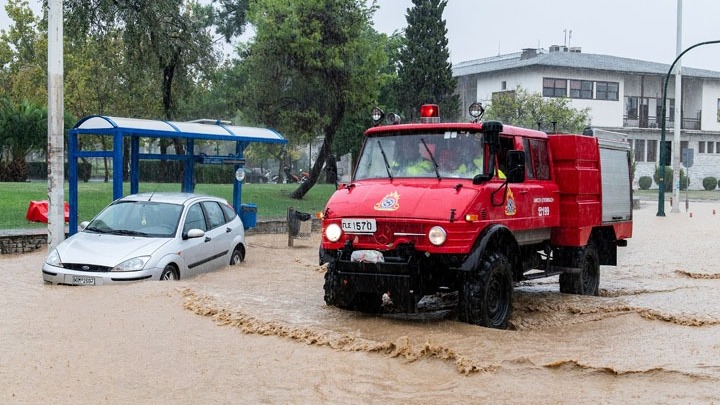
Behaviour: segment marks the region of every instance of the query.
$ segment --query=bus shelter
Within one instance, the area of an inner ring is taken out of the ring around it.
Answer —
[[[193,192],[195,163],[214,164],[232,164],[237,173],[243,173],[245,161],[243,153],[246,147],[253,142],[286,144],[287,140],[279,133],[271,129],[228,125],[220,121],[210,120],[183,122],[92,115],[79,120],[73,128],[69,130],[68,147],[69,215],[68,222],[70,235],[76,233],[78,226],[78,158],[111,158],[113,167],[112,178],[113,200],[123,197],[123,140],[128,137],[130,141],[129,165],[130,194],[137,193],[139,188],[139,163],[140,159],[175,160],[183,161],[184,175],[182,181],[182,192]],[[184,142],[185,154],[140,153],[140,138],[176,138]],[[195,140],[226,141],[235,142],[235,154],[217,155],[195,154]],[[85,135],[112,136],[112,149],[106,151],[90,150],[80,150],[79,137]],[[242,176],[235,176],[232,203],[236,211],[241,214]]]

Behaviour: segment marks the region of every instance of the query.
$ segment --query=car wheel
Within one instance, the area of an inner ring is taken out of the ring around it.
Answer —
[[[511,314],[512,294],[513,289],[511,267],[507,258],[502,253],[490,253],[483,259],[478,268],[467,274],[460,287],[458,303],[458,319],[465,322],[491,328],[506,329]]]
[[[169,264],[163,269],[163,272],[161,273],[160,280],[175,280],[179,279],[179,277],[177,273],[177,270],[173,265]]]
[[[230,263],[230,265],[236,265],[244,261],[245,257],[245,253],[244,248],[240,245],[236,247],[235,248],[231,256]]]
[[[600,272],[599,257],[597,250],[592,244],[589,244],[578,252],[576,257],[571,265],[573,267],[579,267],[580,271],[577,273],[562,273],[560,276],[560,291],[567,294],[586,295],[595,296],[599,295]]]

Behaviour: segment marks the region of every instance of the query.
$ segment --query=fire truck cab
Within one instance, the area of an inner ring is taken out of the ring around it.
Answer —
[[[415,312],[422,297],[444,292],[457,293],[457,318],[462,321],[492,328],[508,328],[514,284],[523,280],[558,275],[561,293],[599,295],[600,265],[617,265],[617,246],[625,246],[632,233],[632,200],[629,145],[625,139],[603,139],[588,135],[548,134],[541,131],[505,125],[496,121],[480,121],[483,110],[478,102],[470,107],[471,122],[441,123],[437,105],[422,106],[420,123],[401,124],[397,115],[373,110],[374,126],[365,132],[364,144],[350,183],[340,185],[328,202],[322,216],[321,264],[328,263],[324,286],[326,304],[366,312],[381,312],[389,301],[396,312]]]

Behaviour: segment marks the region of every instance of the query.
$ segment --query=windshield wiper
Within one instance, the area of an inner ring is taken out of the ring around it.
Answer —
[[[439,166],[434,157],[428,146],[422,137],[421,139],[420,139],[430,158],[433,164],[433,167],[435,171],[438,180],[442,180],[438,170]]]
[[[149,234],[143,232],[131,230],[121,229],[117,230],[112,230],[107,233],[110,233],[115,235],[119,235],[136,236],[147,237],[148,235]]]
[[[379,140],[378,139],[377,143],[386,166],[386,170],[389,178],[391,181],[393,178],[390,165],[383,148]]]
[[[83,230],[98,233],[106,233],[107,231],[103,229],[93,226],[88,226]]]

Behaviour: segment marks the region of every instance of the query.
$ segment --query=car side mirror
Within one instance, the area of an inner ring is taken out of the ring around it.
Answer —
[[[507,159],[506,159],[508,170],[506,174],[507,180],[510,183],[521,183],[525,181],[525,151],[511,150],[507,152]]]
[[[203,230],[195,228],[188,230],[187,232],[183,234],[183,239],[187,240],[188,239],[203,237],[206,234]]]

